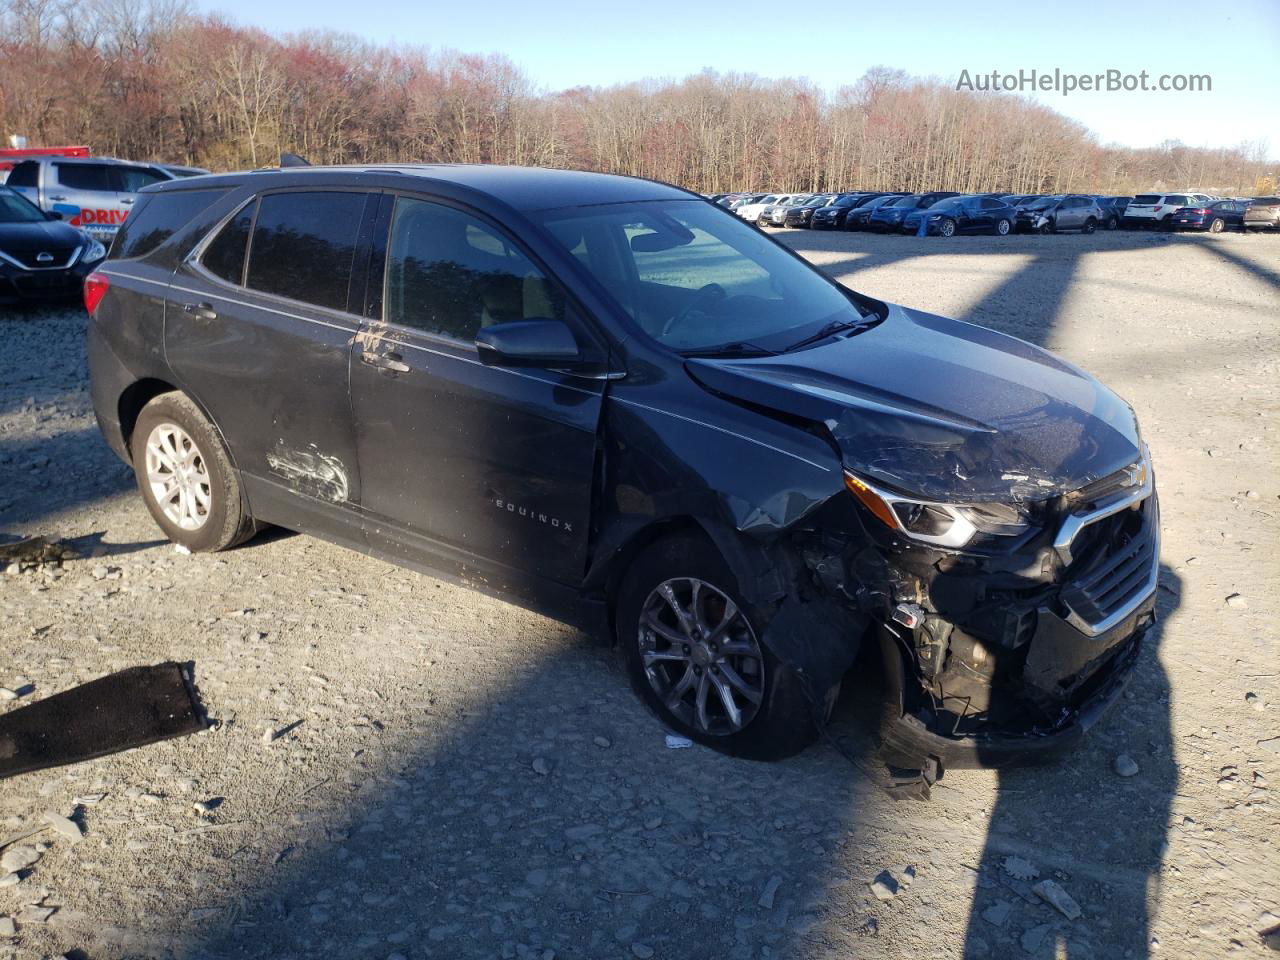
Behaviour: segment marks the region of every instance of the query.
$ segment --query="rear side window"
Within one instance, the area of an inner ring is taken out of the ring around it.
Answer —
[[[1173,205],[1189,205],[1194,202],[1188,197],[1184,195],[1169,195],[1165,198],[1167,203]]]
[[[301,192],[269,195],[262,197],[252,239],[246,286],[260,291],[335,310],[345,310],[357,239],[366,200],[366,194],[342,192]]]
[[[137,167],[118,167],[115,171],[117,175],[117,190],[125,192],[136,193],[144,187],[163,182],[167,182],[169,178],[149,168]]]
[[[118,189],[114,184],[109,166],[97,164],[55,164],[58,182],[66,188],[97,192],[114,192]]]
[[[508,321],[539,318],[564,319],[564,296],[523,253],[513,246],[490,225],[453,207],[401,196],[396,202],[387,256],[384,301],[384,320],[470,343],[482,327]]]
[[[224,194],[225,189],[209,190],[179,191],[145,195],[129,214],[117,233],[112,245],[111,259],[141,257],[155,250],[177,231]]]
[[[215,276],[227,282],[238,286],[243,283],[244,265],[256,204],[249,203],[227,223],[209,244],[201,258],[201,265]]]
[[[1133,204],[1147,205],[1156,204],[1161,201],[1161,197],[1158,195],[1138,195],[1133,198]]]
[[[15,165],[10,172],[5,184],[12,187],[36,187],[38,183],[38,174],[39,164],[35,161],[25,161]]]

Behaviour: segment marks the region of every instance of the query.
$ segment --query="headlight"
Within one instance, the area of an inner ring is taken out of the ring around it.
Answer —
[[[84,263],[90,263],[95,262],[106,256],[106,250],[103,244],[99,241],[86,234],[85,241],[80,260]]]
[[[971,542],[979,534],[994,536],[1019,536],[1032,528],[1032,518],[1019,505],[1000,503],[962,504],[937,503],[904,497],[879,489],[847,471],[844,475],[846,487],[875,517],[888,526],[918,541],[948,548],[960,548]]]

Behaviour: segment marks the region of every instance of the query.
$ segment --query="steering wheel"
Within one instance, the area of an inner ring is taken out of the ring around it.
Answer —
[[[660,338],[665,338],[678,323],[696,311],[705,309],[711,305],[727,298],[727,294],[723,287],[717,283],[712,282],[705,285],[696,291],[683,309],[672,315],[664,325],[660,334]]]

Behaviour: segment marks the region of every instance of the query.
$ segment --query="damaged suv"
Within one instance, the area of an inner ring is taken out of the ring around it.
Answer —
[[[639,695],[675,730],[727,752],[759,758],[784,757],[811,742],[861,649],[879,657],[889,686],[881,734],[885,759],[933,778],[944,765],[998,764],[1066,747],[1117,697],[1153,617],[1159,526],[1152,468],[1131,407],[1089,375],[1038,348],[997,332],[883,302],[847,289],[735,216],[687,191],[643,179],[478,165],[290,169],[208,177],[150,187],[86,287],[93,400],[105,439],[135,470],[145,504],[167,536],[193,550],[225,550],[267,523],[308,532],[377,556],[453,578],[616,637]]]

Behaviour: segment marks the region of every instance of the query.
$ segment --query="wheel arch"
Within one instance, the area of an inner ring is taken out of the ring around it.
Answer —
[[[233,468],[238,469],[234,455],[220,427],[203,404],[199,400],[176,385],[161,378],[145,377],[131,383],[121,394],[117,402],[117,409],[123,442],[131,458],[133,453],[132,436],[139,416],[147,404],[157,397],[169,393],[181,393],[196,406],[213,428]]]

